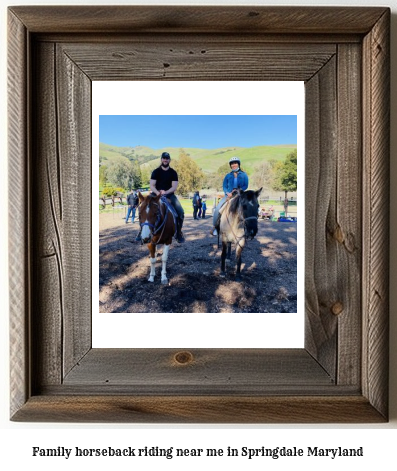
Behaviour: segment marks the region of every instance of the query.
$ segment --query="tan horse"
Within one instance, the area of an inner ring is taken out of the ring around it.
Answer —
[[[148,281],[153,283],[155,277],[156,249],[157,245],[164,244],[162,259],[161,284],[168,284],[166,269],[169,251],[176,228],[174,218],[166,202],[158,195],[150,194],[145,197],[139,192],[138,193],[140,203],[139,210],[139,220],[142,231],[141,232],[142,242],[147,244],[149,251],[150,263],[151,269]]]
[[[236,246],[236,280],[241,281],[241,255],[247,238],[253,239],[257,233],[258,229],[258,198],[262,188],[256,191],[250,190],[245,191],[239,190],[236,196],[234,196],[224,204],[220,210],[221,219],[220,220],[220,237],[222,241],[221,269],[220,276],[226,276],[225,267],[226,258],[230,259],[231,245],[233,242]]]

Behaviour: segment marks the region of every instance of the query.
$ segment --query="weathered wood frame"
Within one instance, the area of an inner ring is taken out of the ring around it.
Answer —
[[[90,7],[13,7],[9,9],[9,142],[10,192],[11,417],[13,421],[250,423],[381,422],[388,418],[388,269],[389,115],[389,8],[219,7]],[[306,347],[300,350],[210,350],[169,349],[91,349],[90,205],[80,201],[90,201],[91,155],[91,80],[305,80],[306,86]]]

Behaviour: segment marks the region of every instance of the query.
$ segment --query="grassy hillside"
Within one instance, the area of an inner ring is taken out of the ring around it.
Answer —
[[[281,145],[277,146],[260,146],[248,148],[234,147],[226,147],[218,149],[208,149],[184,148],[185,152],[193,159],[204,172],[214,172],[222,165],[227,162],[231,157],[236,156],[240,157],[243,167],[248,174],[252,174],[255,167],[265,160],[283,160],[289,152],[296,148],[296,145]],[[117,157],[130,158],[137,158],[143,167],[152,164],[154,160],[160,162],[160,156],[162,152],[169,152],[173,160],[177,160],[179,155],[179,148],[171,148],[153,149],[144,146],[130,147],[118,147],[100,143],[99,155],[103,159],[111,160]],[[146,159],[151,159],[145,163],[142,162]]]
[[[210,151],[207,155],[201,156],[195,159],[198,165],[206,172],[214,172],[222,165],[228,162],[231,157],[238,156],[241,160],[241,167],[249,174],[253,174],[254,168],[264,161],[269,160],[283,160],[290,151],[295,147],[283,146],[279,146],[275,147],[271,146],[258,146],[258,147],[234,149],[235,150],[228,150],[220,154]]]

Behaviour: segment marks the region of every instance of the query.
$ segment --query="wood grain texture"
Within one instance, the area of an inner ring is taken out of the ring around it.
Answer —
[[[99,44],[64,44],[64,53],[92,80],[247,80],[247,76],[251,80],[294,80],[307,81],[328,62],[331,56],[336,53],[336,46],[327,44],[263,44],[259,49],[254,41],[241,44],[238,37],[231,36],[220,41],[203,41],[192,44],[176,42],[174,38],[163,37],[159,43],[131,38],[128,44],[103,43]]]
[[[320,34],[353,33],[365,33],[371,30],[372,26],[384,14],[384,8],[352,7],[277,7],[179,6],[174,7],[158,6],[129,7],[125,6],[90,6],[72,7],[68,6],[50,7],[40,7],[18,6],[11,9],[32,32],[105,33],[143,33],[177,32],[181,33],[200,33],[213,32],[217,34],[228,32],[238,34],[246,32],[263,34],[282,33]]]
[[[331,226],[328,230],[328,235],[338,242],[334,246],[337,259],[337,286],[333,308],[333,314],[338,321],[337,385],[360,384],[362,355],[362,295],[362,226],[364,216],[362,210],[362,163],[362,111],[361,98],[362,54],[360,45],[338,45],[338,75],[337,104],[337,165],[335,207],[335,217]]]
[[[59,185],[58,136],[55,81],[55,49],[53,44],[45,44],[39,47],[34,45],[34,54],[37,65],[35,72],[36,76],[33,89],[34,102],[33,133],[35,137],[33,147],[34,164],[32,177],[35,183],[32,199],[32,206],[34,210],[33,226],[34,242],[33,271],[41,282],[37,288],[32,291],[34,309],[32,327],[32,349],[36,355],[32,366],[34,382],[33,391],[40,384],[61,384],[63,373],[62,362],[64,300],[62,296],[64,282],[62,268],[63,249],[59,216],[61,212],[62,202]]]
[[[10,359],[11,363],[10,380],[11,395],[10,404],[11,414],[15,413],[27,400],[30,394],[30,375],[29,369],[30,357],[29,324],[30,305],[29,294],[29,268],[30,258],[29,254],[30,236],[29,213],[28,209],[30,202],[29,192],[28,141],[28,128],[26,117],[28,110],[28,99],[27,66],[26,61],[29,47],[26,28],[17,20],[13,14],[8,14],[8,37],[9,41],[8,60],[8,108],[9,196],[9,293],[10,315]]]
[[[34,292],[36,311],[39,315],[34,324],[34,349],[38,359],[35,376],[37,384],[61,384],[63,377],[91,347],[90,317],[91,303],[91,173],[90,111],[91,84],[87,77],[52,43],[38,43],[35,47],[35,57],[37,64],[34,94],[36,102],[35,127],[35,176],[36,186],[33,203],[37,209],[34,221],[34,232],[37,236],[34,263],[35,270],[41,281],[39,290]]]
[[[18,411],[13,420],[22,422],[26,421],[90,423],[116,423],[121,422],[132,423],[226,423],[233,424],[244,423],[248,424],[269,423],[294,423],[298,424],[309,423],[377,423],[386,421],[365,398],[353,395],[336,397],[332,396],[312,396],[256,397],[238,396],[234,397],[216,396],[198,396],[192,397],[175,395],[171,397],[165,396],[143,397],[128,395],[104,396],[92,394],[88,396],[81,395],[47,396],[32,397],[30,401]]]
[[[364,40],[364,71],[363,84],[364,106],[364,153],[364,213],[368,215],[364,222],[363,233],[365,244],[363,256],[364,264],[363,275],[364,279],[363,286],[364,305],[363,314],[363,340],[364,348],[363,371],[363,392],[386,417],[388,409],[388,396],[389,298],[389,157],[390,138],[388,125],[390,117],[390,38],[389,34],[390,12],[387,10]]]
[[[182,363],[177,361],[179,349],[93,349],[85,356],[66,377],[63,383],[71,391],[85,385],[101,387],[104,393],[120,386],[129,385],[134,392],[143,391],[147,394],[159,393],[159,391],[178,390],[187,394],[220,390],[225,394],[248,393],[259,393],[271,385],[274,392],[278,386],[284,388],[291,385],[296,391],[296,386],[325,387],[334,384],[333,380],[313,358],[303,349],[197,349],[189,350],[189,361]]]
[[[299,44],[333,45],[345,43],[354,44],[352,43],[361,44],[363,35],[362,33],[345,33],[339,34],[331,32],[326,35],[318,33],[309,34],[289,33],[271,33],[261,34],[249,31],[239,33],[236,41],[236,34],[231,32],[224,32],[192,34],[189,33],[183,34],[168,31],[160,33],[156,32],[150,33],[119,32],[111,34],[106,32],[90,33],[81,33],[77,32],[72,34],[55,32],[42,33],[38,32],[34,34],[35,40],[39,42],[51,42],[61,44],[87,44],[88,41],[94,44],[128,44],[141,43],[152,44],[152,46],[158,46],[165,41],[170,43],[179,44],[186,44],[187,38],[192,47],[200,43],[215,44],[230,41],[241,44],[251,43],[253,40],[257,44],[288,44],[292,45]]]
[[[15,304],[11,311],[11,343],[12,365],[11,418],[20,421],[127,422],[213,422],[248,423],[381,422],[387,420],[388,250],[387,203],[388,199],[389,11],[383,8],[311,8],[105,7],[13,7],[9,14],[9,52],[10,180],[18,191],[33,195],[28,205],[13,201],[10,206],[10,250],[14,261],[11,282]],[[308,209],[306,220],[306,349],[296,351],[242,350],[197,350],[177,356],[178,350],[91,350],[90,296],[90,217],[91,169],[90,118],[91,79],[176,80],[231,80],[237,62],[242,65],[238,80],[269,80],[277,77],[305,81],[307,102],[306,183]],[[300,42],[286,42],[298,34]],[[357,38],[365,34],[363,45]]]
[[[337,319],[331,310],[339,298],[338,291],[338,278],[337,241],[329,235],[335,225],[335,210],[337,158],[336,112],[337,108],[336,93],[336,60],[334,56],[306,85],[306,118],[305,179],[305,289],[306,324],[305,347],[323,366],[330,375],[335,378],[336,374],[337,342]]]
[[[63,207],[62,214],[63,270],[64,282],[62,295],[64,299],[64,342],[63,363],[64,377],[91,347],[91,295],[92,291],[91,230],[91,204],[92,198],[91,157],[91,80],[62,52],[62,48],[57,47],[56,54],[57,120],[60,173],[60,185]]]

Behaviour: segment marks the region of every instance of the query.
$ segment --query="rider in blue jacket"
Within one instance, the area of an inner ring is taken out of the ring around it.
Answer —
[[[214,228],[212,234],[217,236],[219,229],[219,211],[222,206],[232,195],[233,190],[240,189],[244,191],[248,188],[249,181],[248,176],[245,172],[241,170],[240,165],[241,163],[239,157],[232,157],[229,161],[229,163],[231,170],[224,178],[223,184],[223,188],[225,195],[219,202],[214,210],[213,215],[213,222]]]

